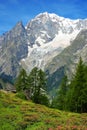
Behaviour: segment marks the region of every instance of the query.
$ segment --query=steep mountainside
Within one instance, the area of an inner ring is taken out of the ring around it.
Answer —
[[[29,50],[28,57],[26,59],[22,60],[22,63],[28,70],[33,68],[34,66],[38,66],[42,68],[44,68],[47,63],[51,61],[51,59],[57,55],[66,47],[70,45],[73,40],[74,40],[77,35],[82,29],[87,28],[87,19],[83,20],[71,20],[66,18],[60,17],[54,14],[42,13],[37,16],[28,23],[26,27],[29,43],[28,42],[29,46],[28,48]]]
[[[61,78],[62,77],[63,77],[65,71],[70,79],[70,77],[71,77],[74,72],[75,69],[78,62],[80,56],[81,56],[84,62],[87,63],[87,29],[86,29],[84,30],[83,30],[80,32],[72,43],[71,45],[66,48],[58,55],[54,58],[53,59],[46,67],[46,72],[47,72],[49,76],[48,77],[48,83],[51,89],[54,89],[54,87],[58,87],[59,82],[60,84]],[[50,80],[50,76],[52,80],[53,78],[53,80],[54,81]],[[60,71],[62,68],[62,72]],[[58,75],[59,74],[61,75]]]
[[[0,37],[0,73],[5,73],[5,75],[9,75],[13,77],[15,77],[16,76],[18,71],[19,71],[20,63],[20,61],[21,59],[26,57],[28,53],[27,39],[25,38],[27,37],[25,28],[24,27],[21,22],[18,22],[16,26],[10,31]]]
[[[11,76],[12,78],[16,77],[19,71],[19,69],[21,66],[25,68],[27,71],[28,73],[33,67],[37,66],[43,69],[46,68],[46,65],[50,63],[53,58],[58,55],[60,56],[63,53],[61,53],[67,47],[70,45],[72,46],[76,40],[77,39],[75,39],[78,34],[82,29],[86,29],[87,27],[87,19],[81,20],[73,20],[66,18],[61,17],[56,15],[57,14],[50,14],[46,12],[38,15],[33,19],[24,27],[22,23],[23,22],[18,22],[14,28],[6,33],[4,35],[0,36],[0,74],[6,76]],[[66,63],[62,59],[60,63],[59,61],[58,64],[55,60],[55,68],[53,65],[51,68],[49,64],[49,68],[47,70],[51,69],[48,74],[52,74],[58,70],[58,74],[60,71],[60,76],[61,74],[61,70],[63,74],[63,70],[66,64],[60,70],[58,69],[62,66],[61,63],[62,62]],[[68,65],[68,60],[66,57],[66,62]],[[57,68],[57,63],[58,65],[59,67]],[[76,45],[78,44],[76,41]],[[73,60],[71,57],[70,60],[72,59]],[[54,61],[53,59],[52,63]],[[79,56],[79,51],[78,54]],[[84,54],[85,56],[85,51]],[[48,75],[51,76],[53,75]]]

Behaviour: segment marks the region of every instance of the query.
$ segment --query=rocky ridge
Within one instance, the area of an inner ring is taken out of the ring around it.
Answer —
[[[87,19],[82,20],[78,19],[79,20],[73,20],[66,18],[58,16],[55,14],[50,14],[46,12],[38,15],[35,18],[28,22],[28,24],[24,27],[22,23],[23,22],[18,22],[14,28],[6,33],[4,35],[0,36],[0,74],[4,73],[5,75],[9,75],[13,77],[14,78],[16,77],[19,71],[20,66],[24,67],[29,73],[33,67],[37,66],[43,69],[47,67],[45,66],[49,66],[48,64],[51,62],[54,57],[58,55],[67,47],[73,44],[73,41],[82,29],[86,29],[87,27]],[[54,72],[57,70],[55,69],[56,70],[52,72]]]

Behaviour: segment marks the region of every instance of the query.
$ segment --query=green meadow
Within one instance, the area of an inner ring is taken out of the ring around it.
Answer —
[[[19,97],[16,96],[18,95],[10,92],[0,91],[0,130],[87,130],[87,113],[83,113],[81,114],[68,112],[62,111],[55,109],[49,108],[43,105],[36,104],[31,101],[27,101],[19,98]]]

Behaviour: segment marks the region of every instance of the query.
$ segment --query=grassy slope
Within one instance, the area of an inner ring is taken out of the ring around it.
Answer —
[[[42,105],[35,104],[30,101],[21,100],[20,98],[16,97],[16,95],[11,93],[8,93],[0,91],[0,130],[87,130],[87,114],[79,114],[66,112],[48,108]]]

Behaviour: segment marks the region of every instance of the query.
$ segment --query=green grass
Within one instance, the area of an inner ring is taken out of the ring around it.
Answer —
[[[67,112],[61,111],[56,109],[52,109],[42,105],[36,104],[35,104],[31,101],[29,101],[23,100],[17,97],[16,94],[3,92],[4,91],[0,91],[0,130],[87,130],[87,113],[80,114]]]

